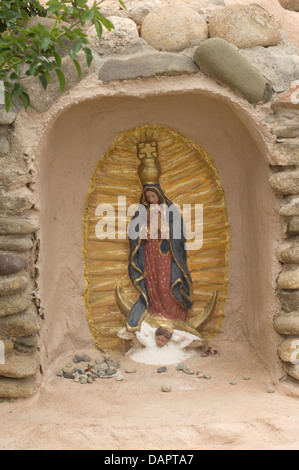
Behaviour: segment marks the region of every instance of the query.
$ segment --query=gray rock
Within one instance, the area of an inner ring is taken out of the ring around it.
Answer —
[[[30,306],[32,301],[30,292],[23,292],[25,293],[9,296],[0,297],[0,318],[10,315],[18,313],[23,312]]]
[[[227,86],[236,92],[240,94],[250,102],[269,101],[272,95],[272,91],[269,83],[255,67],[232,45],[220,38],[211,38],[199,45],[194,54],[194,60],[202,72],[217,81]]]
[[[286,139],[282,142],[277,143],[275,147],[278,153],[283,159],[286,165],[299,165],[299,154],[298,150],[299,146],[299,139],[293,138],[295,139]]]
[[[295,238],[293,239],[288,240],[287,246],[283,246],[280,252],[279,253],[279,259],[282,263],[289,264],[299,264],[299,238]]]
[[[13,171],[9,171],[5,170],[7,171],[1,171],[0,174],[0,189],[3,190],[8,191],[12,189],[16,189],[24,186],[31,180],[28,176],[16,171],[12,170]]]
[[[288,290],[295,290],[299,289],[299,267],[295,266],[290,266],[286,267],[285,267],[279,275],[278,280],[277,282],[280,288]]]
[[[283,367],[286,372],[292,377],[297,380],[299,380],[299,364],[294,364],[283,363]]]
[[[27,260],[21,257],[14,254],[0,254],[0,274],[1,276],[14,274],[17,273],[22,270],[27,266]]]
[[[8,194],[0,191],[0,210],[2,214],[16,216],[16,215],[20,215],[25,211],[31,208],[33,204],[29,202],[26,198]]]
[[[279,333],[283,335],[298,335],[299,333],[299,313],[294,312],[292,313],[285,314],[279,316],[274,319],[274,327],[278,333]]]
[[[276,125],[273,131],[278,138],[294,138],[299,137],[299,98],[298,100],[299,92],[298,82],[299,81],[295,80],[286,91],[278,95],[275,99],[272,104],[272,109],[273,109],[276,121]]]
[[[288,89],[288,88],[298,75],[299,59],[297,50],[296,52],[291,48],[280,47],[278,46],[266,48],[259,46],[246,49],[241,49],[240,51],[245,58],[269,81],[274,91],[280,93]]]
[[[83,384],[87,384],[88,382],[88,381],[87,377],[84,377],[80,378],[80,383]]]
[[[283,340],[280,344],[277,351],[279,356],[282,361],[289,363],[299,363],[299,337],[295,338],[288,338]]]
[[[269,386],[267,389],[267,393],[275,393],[275,388],[273,386]]]
[[[31,354],[37,351],[38,349],[38,337],[37,333],[34,334],[29,336],[17,338],[15,342],[15,350],[21,353],[26,354]]]
[[[128,17],[132,20],[139,26],[141,26],[146,16],[158,6],[153,2],[146,2],[139,5],[137,3],[137,5],[133,7],[129,7],[128,12]]]
[[[73,359],[74,364],[75,363],[84,362],[90,362],[91,360],[90,356],[84,354],[82,355],[75,355]]]
[[[0,105],[0,125],[11,125],[15,121],[18,112],[16,108],[12,108],[9,112],[7,112],[4,105]]]
[[[0,296],[8,296],[22,292],[28,287],[29,281],[28,277],[21,274],[14,274],[14,275],[2,277],[0,279]]]
[[[5,364],[0,364],[0,376],[14,378],[20,378],[32,376],[36,374],[39,369],[40,361],[39,354],[35,353],[31,355],[20,355],[13,352],[7,356]]]
[[[25,236],[22,237],[17,235],[0,235],[0,250],[5,251],[9,251],[22,252],[31,250],[33,243],[31,239]]]
[[[105,376],[107,377],[111,377],[116,375],[117,374],[117,370],[113,369],[109,369],[105,372]]]
[[[236,385],[238,383],[235,381],[231,381],[230,384],[232,385]]]
[[[10,150],[10,141],[8,137],[4,136],[0,136],[0,156],[5,156],[9,154]]]
[[[33,310],[29,310],[22,313],[15,313],[17,314],[1,317],[0,318],[0,337],[15,337],[26,336],[31,335],[39,331],[41,326],[41,321],[37,314]]]
[[[56,376],[61,377],[63,377],[63,371],[62,370],[58,370],[56,373]]]
[[[147,54],[133,56],[128,58],[115,58],[104,61],[101,66],[97,77],[104,82],[108,82],[114,80],[119,80],[134,79],[139,77],[144,78],[160,75],[168,75],[193,74],[199,72],[198,69],[194,63],[190,58],[170,53],[145,53]]]
[[[292,236],[295,235],[299,235],[299,216],[295,216],[291,218],[290,219],[287,226],[287,233]]]
[[[113,368],[118,369],[120,367],[120,363],[117,361],[111,360],[107,360],[106,362],[108,366]]]
[[[176,52],[199,44],[208,38],[208,27],[204,18],[196,11],[186,6],[182,5],[179,9],[175,6],[165,6],[155,9],[146,16],[143,22],[141,32],[141,36],[149,44],[156,49],[165,51]]]
[[[279,2],[283,8],[284,8],[291,11],[299,12],[299,0],[279,0]]]
[[[138,28],[134,21],[130,19],[116,16],[112,16],[108,18],[114,24],[114,29],[109,32],[108,30],[104,30],[100,41],[99,39],[94,24],[87,32],[88,39],[93,49],[100,55],[113,54],[126,54],[132,43],[139,40]]]
[[[269,181],[271,186],[275,191],[284,195],[299,194],[299,169],[294,170],[289,170],[275,173],[270,176]]]
[[[157,369],[157,373],[163,373],[167,372],[167,367],[163,366],[164,367],[160,367]]]
[[[251,48],[255,46],[275,46],[280,41],[280,26],[278,20],[266,10],[262,9],[255,5],[230,5],[216,12],[210,19],[210,38],[216,37],[221,38],[234,45],[240,48]]]
[[[7,398],[11,399],[18,398],[27,398],[31,396],[36,392],[38,388],[36,378],[26,378],[20,379],[8,378],[0,377],[0,398]]]
[[[299,309],[299,290],[291,291],[286,290],[278,289],[277,293],[282,305],[283,310],[287,313],[290,313],[295,311]]]
[[[284,217],[287,217],[299,215],[299,197],[296,197],[292,198],[279,209],[279,214]]]
[[[129,374],[136,373],[136,369],[134,368],[126,368],[125,371],[128,375]]]
[[[187,368],[185,364],[183,363],[179,363],[176,368],[177,371],[183,371]]]
[[[9,234],[13,235],[28,234],[34,233],[36,230],[36,226],[28,220],[27,220],[20,218],[12,218],[0,217],[0,234],[5,235],[9,235]]]
[[[206,373],[205,372],[204,377],[208,380],[210,380],[212,376],[210,375],[212,374]]]

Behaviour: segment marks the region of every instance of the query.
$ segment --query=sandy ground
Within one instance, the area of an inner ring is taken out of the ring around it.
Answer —
[[[218,347],[219,353],[214,356],[202,357],[199,353],[186,360],[185,364],[190,368],[211,374],[211,379],[200,379],[176,370],[176,365],[168,365],[166,373],[157,374],[157,365],[148,365],[134,362],[130,357],[113,355],[113,359],[120,359],[124,381],[117,381],[113,378],[98,379],[92,384],[83,385],[56,376],[56,370],[71,360],[75,351],[62,358],[47,372],[47,376],[38,394],[26,400],[0,402],[1,427],[0,432],[0,449],[33,450],[206,450],[246,450],[286,449],[299,450],[299,387],[284,377],[274,385],[269,375],[253,352],[243,343],[227,342],[219,345],[215,342],[212,347]],[[100,352],[93,348],[83,351],[93,358],[102,357]],[[173,388],[170,393],[162,392],[160,387],[167,382]],[[136,368],[136,372],[127,374],[125,368]],[[269,387],[273,389],[274,393],[269,393]]]

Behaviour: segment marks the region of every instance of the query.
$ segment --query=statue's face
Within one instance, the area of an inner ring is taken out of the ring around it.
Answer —
[[[170,340],[163,335],[159,335],[155,337],[156,344],[158,347],[162,347],[166,345],[169,341]]]
[[[147,199],[150,204],[158,204],[159,199],[158,195],[153,191],[149,190],[145,193]]]

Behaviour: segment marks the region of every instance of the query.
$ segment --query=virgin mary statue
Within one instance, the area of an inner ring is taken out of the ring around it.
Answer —
[[[138,173],[142,186],[142,191],[138,207],[128,226],[128,230],[130,249],[129,254],[128,271],[131,282],[139,294],[139,298],[133,305],[128,303],[120,287],[116,286],[116,298],[119,308],[126,316],[126,329],[131,332],[139,331],[141,325],[144,320],[155,328],[163,327],[171,331],[175,328],[192,334],[201,339],[198,328],[211,314],[211,306],[198,318],[193,318],[192,322],[188,322],[188,312],[193,304],[193,288],[191,276],[187,264],[187,254],[185,244],[184,224],[179,209],[166,196],[159,183],[161,169],[158,161],[157,142],[152,142],[142,142],[137,145],[137,154],[140,161]]]

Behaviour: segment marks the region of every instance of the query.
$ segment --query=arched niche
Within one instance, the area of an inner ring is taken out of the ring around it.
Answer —
[[[186,92],[135,96],[112,96],[90,99],[69,107],[56,118],[48,134],[38,169],[38,186],[40,206],[40,232],[39,283],[41,303],[45,313],[45,323],[42,333],[42,343],[48,362],[67,350],[91,345],[92,340],[86,319],[86,311],[84,302],[83,227],[85,200],[93,173],[101,158],[117,136],[128,129],[148,123],[168,127],[205,149],[214,160],[224,193],[230,231],[231,246],[228,275],[228,293],[224,311],[224,319],[219,337],[224,341],[249,341],[270,368],[277,364],[276,348],[277,340],[272,324],[276,305],[275,290],[275,279],[278,269],[274,257],[274,248],[279,228],[274,199],[268,183],[269,169],[266,156],[266,149],[257,124],[243,109],[225,98],[206,92]]]

